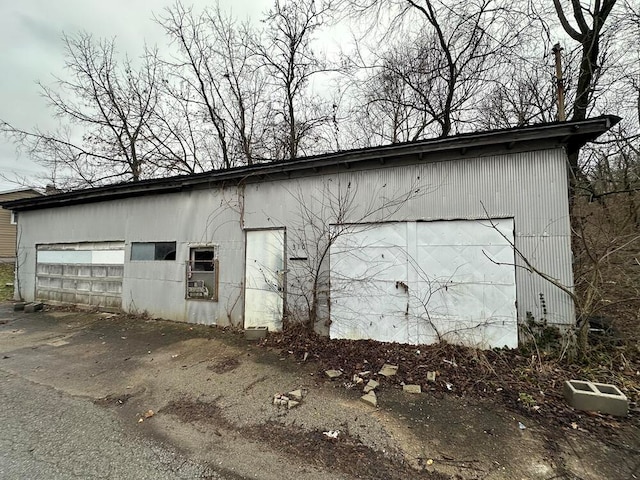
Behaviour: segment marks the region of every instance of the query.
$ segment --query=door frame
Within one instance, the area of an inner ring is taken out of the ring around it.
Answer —
[[[282,231],[283,233],[283,259],[282,282],[282,288],[280,292],[282,300],[282,318],[279,319],[282,326],[283,325],[287,310],[287,277],[288,271],[287,254],[287,230],[285,226],[272,226],[274,227],[254,228],[244,228],[244,252],[243,275],[243,288],[242,286],[243,300],[242,307],[243,329],[246,328],[246,318],[247,264],[247,237],[249,232]]]

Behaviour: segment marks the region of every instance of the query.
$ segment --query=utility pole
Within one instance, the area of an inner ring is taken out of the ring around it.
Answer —
[[[556,75],[557,95],[558,117],[558,121],[564,121],[566,120],[563,78],[561,52],[563,50],[559,43],[556,43],[552,50],[554,54],[555,58]]]

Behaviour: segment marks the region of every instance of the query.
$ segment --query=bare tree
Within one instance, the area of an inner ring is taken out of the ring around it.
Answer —
[[[137,69],[131,60],[118,61],[114,40],[95,40],[89,33],[79,33],[72,36],[63,36],[66,52],[66,76],[57,79],[56,88],[40,84],[42,92],[54,113],[64,123],[58,131],[48,132],[37,129],[30,131],[21,129],[4,120],[0,123],[2,131],[33,156],[35,160],[51,169],[57,182],[65,184],[64,175],[68,176],[73,185],[93,185],[121,180],[137,180],[151,174],[146,169],[153,150],[148,141],[147,123],[158,103],[157,74],[157,64],[153,52],[146,52]]]
[[[400,49],[392,49],[390,54],[385,55],[379,67],[396,76],[420,99],[416,107],[421,109],[437,127],[435,133],[440,136],[447,136],[462,129],[465,123],[472,121],[473,102],[494,76],[497,68],[508,60],[503,56],[517,46],[520,38],[527,27],[526,15],[495,0],[475,0],[471,2],[445,2],[438,0],[348,0],[348,4],[357,12],[368,15],[377,21],[391,11],[390,29],[385,33],[384,40],[388,41],[396,31],[404,37]]]
[[[267,26],[261,41],[254,44],[255,51],[261,58],[262,64],[268,71],[272,79],[272,86],[275,90],[275,98],[271,107],[274,120],[271,126],[272,131],[274,158],[295,158],[308,146],[307,141],[314,138],[314,132],[321,126],[331,122],[331,114],[324,111],[316,97],[309,93],[309,86],[312,77],[328,70],[327,64],[312,50],[312,41],[314,36],[325,21],[331,10],[331,4],[323,2],[318,5],[315,0],[293,1],[275,0],[273,7],[268,13],[265,22]]]

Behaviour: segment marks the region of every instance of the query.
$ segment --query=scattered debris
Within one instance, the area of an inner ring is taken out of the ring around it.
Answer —
[[[426,462],[426,464],[430,466],[431,465],[434,463],[433,459],[428,459]]]
[[[246,340],[253,341],[257,341],[266,338],[268,331],[268,326],[247,326],[244,331],[244,335]]]
[[[31,313],[43,310],[44,305],[41,303],[37,302],[33,302],[31,303],[27,303],[24,307],[25,314],[26,313]]]
[[[278,393],[274,395],[273,400],[273,405],[280,407],[286,407],[287,409],[291,409],[297,407],[301,402],[305,394],[305,393],[302,389],[298,389],[285,394],[287,395]]]
[[[143,414],[144,418],[147,419],[153,417],[155,414],[153,410],[149,410]]]
[[[451,383],[447,382],[445,382],[445,387],[446,385],[447,390],[451,391],[453,389],[453,385]]]
[[[298,402],[302,401],[303,396],[303,392],[301,388],[296,390],[292,391],[287,394],[288,397]]]
[[[453,360],[443,359],[443,363],[444,362],[453,366],[453,367],[457,367],[458,366],[455,360]]]
[[[380,371],[378,373],[383,376],[388,377],[396,375],[396,374],[398,370],[398,366],[388,364],[384,364]]]
[[[322,434],[329,438],[333,439],[337,439],[340,433],[340,431],[338,430],[332,430],[328,431],[322,432],[324,433]]]
[[[342,375],[342,371],[338,370],[330,369],[331,370],[326,370],[325,373],[330,379],[336,378]]]
[[[307,352],[305,352],[303,358],[303,362],[305,362],[307,360],[309,353]]]
[[[410,393],[417,394],[421,393],[421,386],[419,385],[410,384],[406,384],[404,385],[403,386],[403,391]]]
[[[435,382],[436,380],[436,371],[428,371],[427,374],[427,381],[431,382]]]
[[[352,380],[354,384],[358,385],[362,383],[364,383],[364,379],[358,374],[354,374]]]
[[[374,380],[369,380],[368,382],[363,389],[364,393],[368,393],[372,391],[379,386],[379,382],[378,382]]]
[[[361,400],[375,407],[377,407],[377,397],[375,393],[376,392],[372,390],[367,393],[361,397]]]
[[[14,303],[13,309],[15,310],[13,311],[22,311],[26,308],[24,307],[28,304],[25,302],[16,302],[18,303]]]
[[[522,422],[518,422],[518,426],[520,430],[525,430],[526,428],[526,427]]]

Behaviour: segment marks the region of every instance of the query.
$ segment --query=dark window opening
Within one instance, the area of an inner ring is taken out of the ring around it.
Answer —
[[[131,261],[165,261],[176,260],[176,242],[134,242],[131,246]]]

